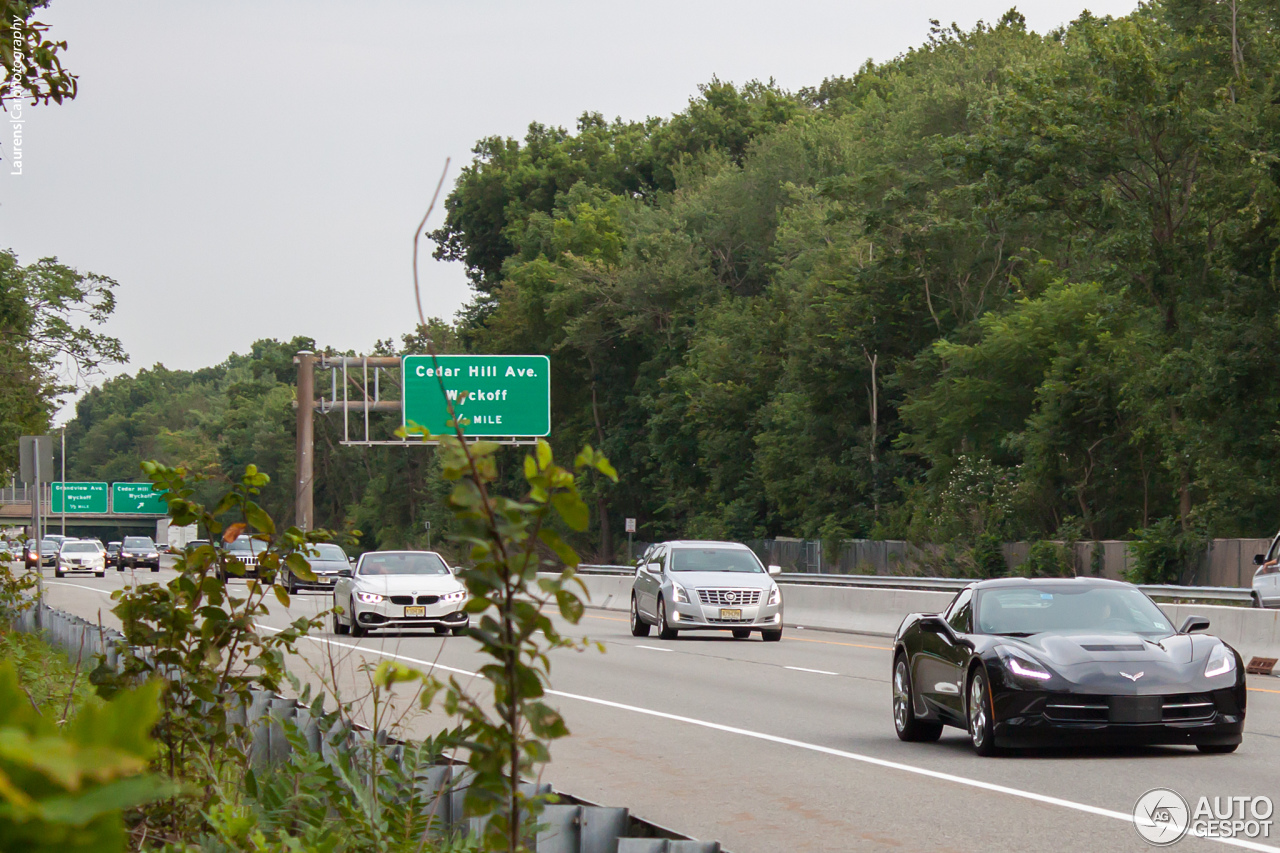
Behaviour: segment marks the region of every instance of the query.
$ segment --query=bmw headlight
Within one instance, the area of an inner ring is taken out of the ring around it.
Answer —
[[[995,649],[1010,674],[1018,678],[1040,682],[1049,680],[1052,676],[1045,666],[1035,661],[1029,656],[1003,646],[999,646]]]
[[[355,595],[360,602],[373,604],[382,602],[384,600],[384,596],[376,593],[357,591]]]
[[[771,588],[768,600],[768,605],[775,605],[780,604],[781,598],[780,589],[776,584]]]
[[[676,602],[685,603],[689,603],[690,600],[684,588],[680,585],[676,583],[673,583],[673,594]]]
[[[1225,645],[1219,643],[1209,655],[1204,674],[1207,677],[1215,677],[1234,673],[1236,668],[1235,654]]]
[[[465,590],[459,590],[452,593],[449,593],[441,596],[441,602],[447,603],[464,600],[467,594]]]

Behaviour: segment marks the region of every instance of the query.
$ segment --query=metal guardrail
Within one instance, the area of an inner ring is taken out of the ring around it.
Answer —
[[[923,591],[958,591],[975,580],[964,578],[951,578],[805,573],[784,573],[779,576],[780,581],[793,584],[918,590]],[[1251,590],[1246,588],[1224,587],[1199,587],[1172,585],[1138,585],[1147,595],[1186,600],[1212,600],[1246,603],[1252,602]],[[633,567],[610,565],[583,565],[578,566],[579,573],[601,575],[632,575],[636,571]]]

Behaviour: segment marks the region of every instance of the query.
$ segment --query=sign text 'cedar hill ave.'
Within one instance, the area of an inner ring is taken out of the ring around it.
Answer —
[[[403,418],[406,428],[416,425],[436,434],[452,432],[446,399],[451,402],[465,434],[470,436],[524,438],[547,436],[550,431],[550,365],[547,356],[504,356],[444,355],[433,362],[430,356],[404,356],[402,363],[402,380],[404,384]]]

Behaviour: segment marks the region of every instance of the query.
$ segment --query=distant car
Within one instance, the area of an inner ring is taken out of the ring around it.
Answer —
[[[1004,578],[966,585],[941,614],[908,614],[896,632],[892,670],[892,711],[897,736],[904,741],[936,741],[945,724],[968,730],[975,752],[986,757],[1004,748],[1099,741],[1123,744],[1188,744],[1208,753],[1232,753],[1243,740],[1246,698],[1244,665],[1237,651],[1215,636],[1192,633],[1209,627],[1208,619],[1190,615],[1176,632],[1163,612],[1141,590],[1130,584],[1097,578],[1046,579]]]
[[[267,543],[261,541],[246,535],[242,535],[226,545],[229,556],[234,557],[243,565],[243,574],[236,576],[245,578],[258,577],[258,557],[267,550]],[[225,582],[233,576],[223,571],[221,579]]]
[[[196,539],[188,542],[183,548],[183,552],[188,554],[200,547],[209,545],[211,543],[207,540],[200,539]]]
[[[112,541],[107,543],[105,550],[105,564],[109,567],[115,567],[119,571],[123,571],[123,566],[120,565],[119,555],[121,548],[121,542],[117,541]]]
[[[47,537],[41,540],[40,547],[40,559],[41,567],[56,567],[56,562],[57,552],[61,542],[62,537],[55,538]]]
[[[62,542],[56,554],[55,577],[64,577],[67,572],[90,572],[99,577],[105,577],[105,551],[100,542],[93,540],[81,540],[67,539]]]
[[[35,539],[30,539],[25,542],[23,550],[23,557],[26,568],[30,569],[36,567],[38,561],[36,543]]]
[[[354,570],[341,570],[333,592],[335,608],[341,608],[341,616],[335,610],[333,622],[334,633],[362,636],[372,629],[393,628],[431,628],[438,634],[462,634],[470,624],[470,618],[463,609],[468,597],[466,590],[438,553],[426,551],[378,551],[362,553]]]
[[[150,537],[126,536],[122,541],[119,556],[119,568],[149,568],[154,572],[159,572],[159,553],[156,545]]]
[[[782,572],[779,566],[765,567],[751,549],[740,543],[684,540],[656,544],[648,549],[638,565],[633,583],[630,608],[631,633],[638,638],[648,636],[652,626],[656,626],[662,639],[675,639],[682,630],[728,630],[737,639],[747,639],[753,631],[759,631],[765,641],[780,641],[783,634],[783,605],[781,591],[772,578]]]
[[[1273,539],[1266,554],[1256,554],[1253,561],[1257,567],[1252,582],[1252,591],[1251,595],[1253,606],[1271,608],[1280,607],[1280,532]]]
[[[353,568],[350,559],[340,546],[330,543],[322,543],[311,546],[315,554],[307,557],[307,561],[312,571],[316,576],[316,581],[305,581],[289,572],[287,581],[289,593],[294,593],[305,588],[332,589],[343,570],[349,571]]]

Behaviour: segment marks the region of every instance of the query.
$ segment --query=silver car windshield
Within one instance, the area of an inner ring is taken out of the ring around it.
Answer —
[[[347,558],[346,554],[340,546],[329,543],[327,544],[321,544],[310,546],[316,551],[316,555],[309,557],[309,559],[318,561],[339,562],[346,562]]]
[[[96,553],[100,550],[96,543],[84,542],[79,542],[75,543],[65,543],[61,550],[65,553]]]
[[[1162,637],[1172,633],[1172,628],[1162,611],[1139,590],[1121,587],[1086,588],[1073,590],[1046,586],[1042,587],[979,590],[977,604],[977,622],[981,633],[1026,636],[1046,631],[1069,633],[1134,633]]]
[[[362,576],[405,575],[449,575],[450,571],[442,559],[434,553],[371,553],[364,556],[360,563],[358,574]]]
[[[671,572],[716,572],[765,573],[764,567],[750,550],[739,549],[716,548],[677,548],[672,550],[671,565]]]

